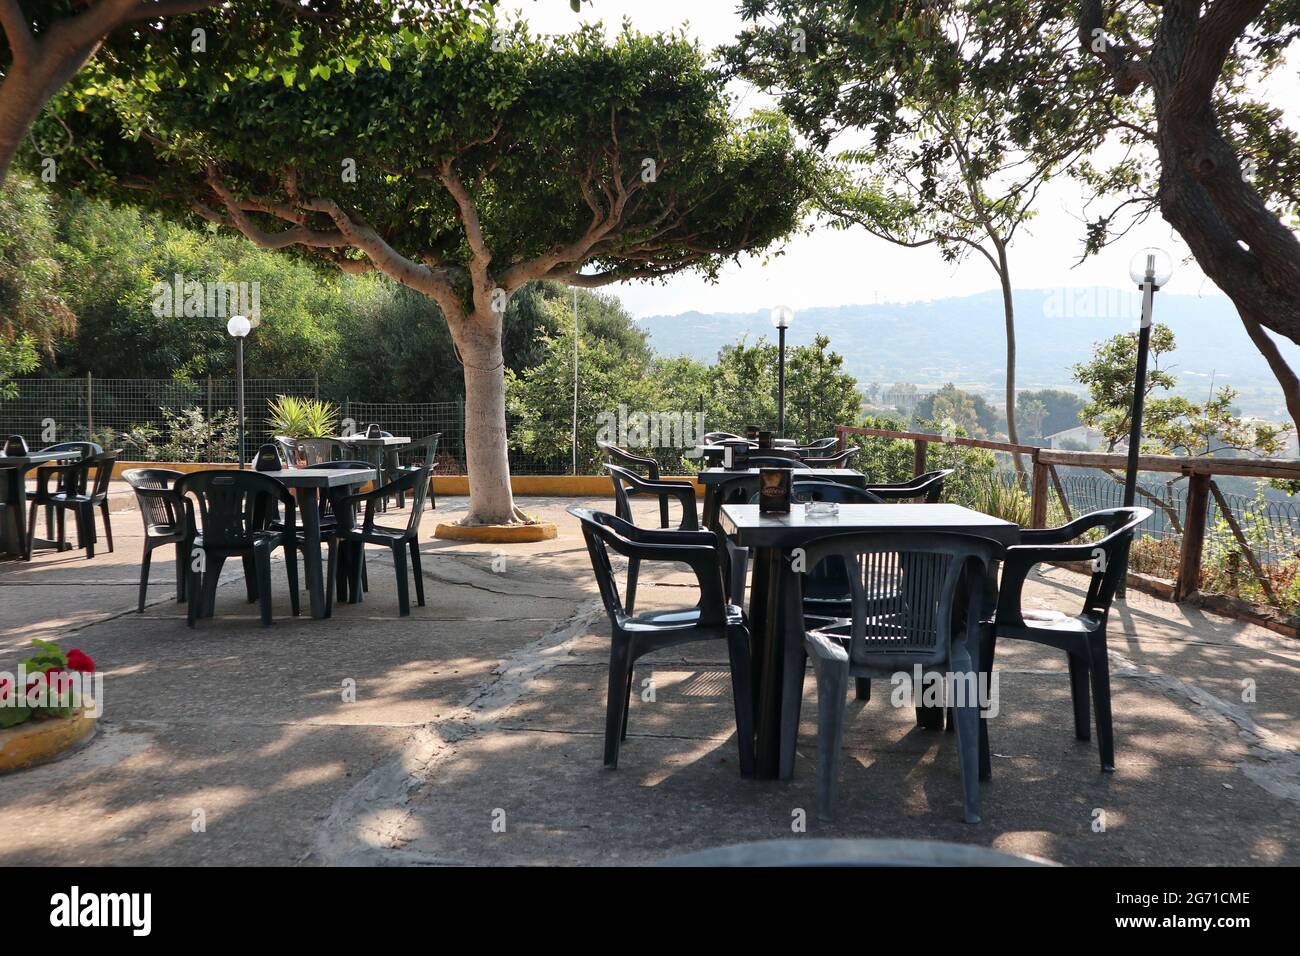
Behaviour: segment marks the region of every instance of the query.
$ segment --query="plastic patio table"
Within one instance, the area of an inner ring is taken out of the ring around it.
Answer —
[[[25,523],[26,509],[26,475],[32,468],[40,465],[80,459],[83,455],[78,449],[53,452],[32,452],[23,456],[0,456],[0,500],[6,504],[0,516],[0,558],[19,558],[25,553],[26,533]],[[53,543],[37,537],[32,544],[53,545]]]
[[[1004,547],[1019,544],[1020,528],[1016,524],[953,504],[840,504],[838,515],[806,516],[802,505],[795,503],[788,514],[760,514],[758,504],[731,504],[722,506],[720,517],[721,529],[737,544],[754,550],[750,611],[755,689],[756,776],[765,780],[777,777],[779,765],[782,670],[785,641],[803,639],[799,633],[785,633],[786,616],[778,583],[781,560],[791,550],[830,535],[869,531],[910,532],[946,532],[976,535],[994,540]],[[995,580],[985,585],[995,591]]]
[[[291,468],[261,473],[274,478],[295,492],[302,527],[306,544],[304,559],[312,618],[327,617],[323,568],[320,553],[321,540],[318,490],[324,489],[333,501],[350,494],[355,487],[377,479],[376,471],[370,468],[342,469]],[[345,519],[336,506],[335,513],[341,521]]]

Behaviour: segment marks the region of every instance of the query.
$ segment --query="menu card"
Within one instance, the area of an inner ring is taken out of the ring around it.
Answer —
[[[760,468],[759,504],[760,514],[789,514],[791,506],[792,470],[787,468]]]

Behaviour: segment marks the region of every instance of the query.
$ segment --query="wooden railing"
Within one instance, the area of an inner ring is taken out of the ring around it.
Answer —
[[[1184,475],[1188,481],[1180,557],[1170,596],[1173,601],[1184,601],[1197,592],[1200,578],[1206,521],[1210,501],[1213,497],[1270,603],[1277,604],[1271,583],[1242,528],[1214,480],[1215,476],[1300,480],[1300,459],[1230,459],[1148,455],[1138,457],[1138,471]],[[931,443],[956,445],[1021,455],[1030,460],[1031,527],[1045,527],[1051,488],[1055,490],[1068,521],[1073,517],[1056,467],[1096,468],[1122,472],[1127,466],[1127,455],[1095,452],[1061,450],[978,439],[913,432],[843,426],[835,426],[840,450],[844,450],[847,434],[913,441],[915,475],[926,471],[928,448]]]

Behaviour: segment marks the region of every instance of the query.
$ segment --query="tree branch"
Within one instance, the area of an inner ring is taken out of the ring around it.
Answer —
[[[35,54],[35,42],[29,26],[17,0],[0,0],[0,26],[8,40],[11,51],[13,65],[21,69],[29,65]]]

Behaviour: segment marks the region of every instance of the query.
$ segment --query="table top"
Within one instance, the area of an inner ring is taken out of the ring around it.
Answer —
[[[412,439],[406,436],[394,436],[375,438],[370,438],[361,433],[350,436],[339,436],[333,439],[343,443],[358,445],[377,446],[390,446],[410,443]]]
[[[357,485],[376,479],[376,470],[372,468],[340,469],[322,469],[310,468],[290,468],[260,473],[274,478],[290,488],[324,488]]]
[[[918,532],[945,532],[971,534],[992,539],[1006,547],[1019,543],[1020,529],[1016,524],[954,504],[841,504],[837,515],[806,516],[801,504],[792,505],[790,514],[760,514],[758,504],[732,504],[722,506],[720,520],[723,531],[743,547],[793,547],[826,535],[867,531]]]
[[[38,464],[66,460],[76,460],[82,458],[82,454],[78,449],[68,451],[40,452],[32,452],[24,456],[0,456],[0,468],[10,468],[25,467],[32,464]]]
[[[855,484],[860,487],[865,485],[865,474],[852,469],[838,468],[809,468],[805,469],[792,469],[792,480],[798,482],[801,476],[808,477],[828,478],[845,484]],[[708,486],[717,485],[730,478],[747,475],[758,475],[761,469],[755,468],[736,470],[721,468],[708,468],[700,471],[695,477],[702,484]]]

